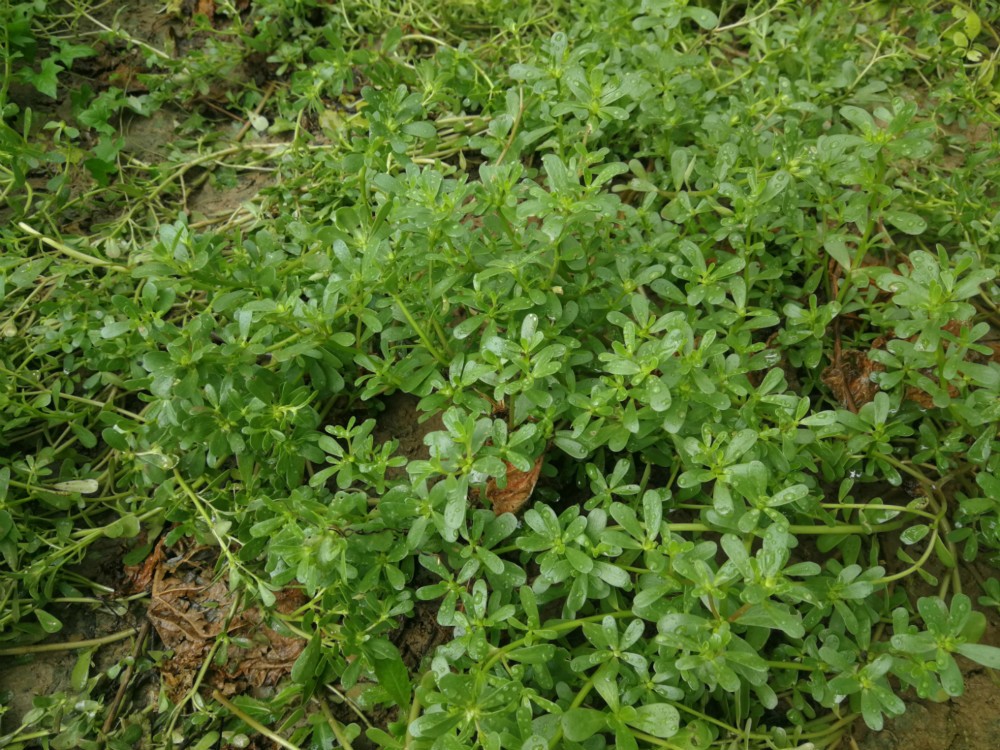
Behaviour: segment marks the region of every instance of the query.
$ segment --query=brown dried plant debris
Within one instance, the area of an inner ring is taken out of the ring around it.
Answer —
[[[249,689],[275,685],[288,674],[305,645],[303,640],[281,634],[266,625],[264,616],[257,607],[242,608],[237,592],[230,591],[227,576],[214,574],[217,557],[213,550],[183,539],[174,549],[166,549],[161,541],[144,564],[129,571],[133,584],[151,587],[151,600],[146,614],[166,649],[174,653],[161,667],[161,676],[172,700],[179,700],[192,686],[206,659],[213,659],[202,684],[228,695],[242,693]],[[287,614],[302,604],[305,599],[299,591],[291,589],[277,592],[277,612]]]
[[[200,14],[205,16],[211,18],[215,15],[216,9],[214,0],[197,0],[194,9],[194,14]]]
[[[522,508],[532,495],[538,479],[543,462],[544,455],[537,458],[531,468],[527,471],[521,471],[505,461],[507,469],[507,482],[504,488],[499,487],[495,478],[490,478],[487,483],[486,495],[490,502],[496,515],[501,515],[508,512],[515,513]]]
[[[932,395],[918,387],[914,386],[909,386],[904,393],[904,398],[914,402],[925,409],[932,409],[936,407]],[[951,398],[957,398],[960,394],[959,390],[956,386],[948,384],[948,393]]]
[[[821,373],[821,379],[831,390],[834,396],[842,406],[856,412],[858,408],[873,400],[880,389],[871,376],[876,373],[883,372],[885,368],[880,364],[871,360],[868,355],[872,351],[884,348],[887,342],[885,338],[879,337],[872,342],[871,349],[867,351],[857,349],[835,352],[834,361]],[[912,401],[924,408],[930,409],[935,407],[932,395],[918,387],[910,385],[904,391],[904,399]],[[1000,362],[1000,343],[992,341],[979,342],[993,350],[989,356],[973,352],[967,353],[966,358],[976,363]],[[959,321],[951,321],[941,329],[954,336],[960,336],[966,324]],[[954,385],[948,384],[948,393],[953,398],[958,397],[961,391]],[[922,370],[922,374],[932,379],[937,376],[930,370]],[[915,335],[908,340],[917,340]]]
[[[143,562],[136,565],[125,565],[126,582],[125,593],[132,594],[148,590],[151,586],[157,570],[165,558],[162,537],[154,547],[152,551]]]
[[[872,401],[879,390],[878,386],[871,378],[872,374],[884,371],[884,367],[868,358],[867,352],[860,350],[844,350],[839,353],[838,361],[833,362],[821,373],[821,379],[831,390],[834,396],[841,405],[853,411]]]

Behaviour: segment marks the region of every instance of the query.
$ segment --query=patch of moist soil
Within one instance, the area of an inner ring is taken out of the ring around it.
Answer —
[[[420,421],[425,415],[418,407],[419,397],[397,391],[385,401],[385,411],[378,417],[373,436],[376,446],[392,439],[399,442],[397,454],[404,456],[410,461],[430,459],[430,450],[423,440],[428,433],[444,429],[440,415],[435,415]],[[436,648],[449,640],[451,636],[448,629],[438,624],[436,617],[438,606],[437,601],[416,601],[411,615],[404,620],[392,636],[393,641],[400,651],[404,662],[412,674],[419,671],[425,658],[431,656]],[[387,473],[392,479],[405,475],[405,466],[391,468]],[[420,580],[423,569],[418,569],[414,587],[431,582]]]
[[[8,709],[0,719],[0,738],[18,729],[25,714],[32,709],[35,698],[60,693],[73,694],[70,676],[80,654],[79,650],[51,652],[12,657],[0,657],[0,703]],[[80,641],[105,636],[129,627],[120,617],[110,612],[77,606],[72,611],[49,609],[64,622],[72,622],[71,626],[66,626],[52,642]],[[91,669],[92,676],[102,672],[126,657],[132,650],[132,639],[126,639],[100,647],[95,654]],[[115,684],[109,694],[114,695]]]
[[[415,603],[413,613],[393,635],[392,640],[399,649],[404,662],[412,674],[419,673],[422,668],[424,660],[432,656],[437,647],[450,641],[452,637],[449,629],[439,624],[436,619],[439,603],[435,601],[421,601]]]
[[[94,15],[98,23],[122,31],[134,40],[149,47],[140,51],[143,56],[150,54],[149,48],[175,59],[181,59],[191,53],[197,53],[212,35],[199,24],[206,20],[218,30],[227,23],[220,17],[216,18],[214,2],[203,0],[192,2],[184,1],[165,11],[162,3],[107,3],[97,10]],[[210,72],[209,91],[197,100],[223,113],[227,91],[251,81],[262,87],[272,77],[274,68],[261,53],[249,52],[237,60],[227,57],[219,58],[217,67]],[[141,87],[134,75],[143,72],[140,58],[134,66],[126,65],[115,73],[114,83],[122,88],[127,81]],[[242,20],[249,6],[248,0],[237,0],[236,5]]]
[[[252,689],[262,695],[286,677],[305,646],[305,641],[295,635],[281,634],[268,627],[264,614],[256,607],[246,607],[229,587],[228,576],[216,574],[218,555],[217,549],[197,545],[185,538],[168,550],[161,543],[139,569],[138,577],[145,586],[148,575],[151,595],[147,616],[163,645],[173,655],[161,665],[160,674],[169,697],[179,703],[201,677],[206,687],[216,688],[224,695],[240,694]],[[305,602],[303,595],[296,588],[276,592],[276,612],[287,614]],[[231,639],[222,654],[214,649],[223,633]],[[208,670],[203,672],[205,661],[211,657],[212,663]]]
[[[72,695],[71,674],[80,654],[80,650],[65,650],[12,657],[0,657],[0,703],[8,709],[0,719],[0,736],[11,733],[19,727],[24,716],[32,708],[35,697],[47,696],[62,692]],[[100,638],[135,626],[132,616],[123,617],[109,610],[95,608],[86,604],[57,609],[52,607],[45,608],[65,623],[63,630],[45,643],[59,643]],[[133,639],[127,638],[98,648],[93,657],[91,676],[103,672],[129,655],[133,647]],[[109,683],[109,694],[113,696],[118,683]]]
[[[20,726],[23,717],[33,706],[34,698],[62,692],[72,694],[71,674],[81,652],[75,649],[0,657],[0,704],[8,709],[0,718],[0,736],[13,732]],[[109,603],[105,605],[75,604],[49,605],[45,608],[65,625],[61,631],[37,645],[63,643],[101,638],[130,629],[139,630],[138,606],[126,611],[123,605]],[[118,542],[103,540],[92,546],[85,560],[73,569],[79,574],[104,585],[113,586],[118,573],[116,564],[108,564],[109,560],[119,561],[123,550]],[[134,638],[127,638],[98,647],[94,652],[90,675],[95,676],[121,661],[130,654],[134,646]],[[89,697],[99,699],[103,692],[107,695],[106,706],[119,688],[116,681],[103,681]]]
[[[390,639],[399,650],[412,679],[416,683],[437,647],[450,641],[452,637],[449,629],[438,624],[436,617],[439,603],[435,601],[423,602],[416,602],[412,614],[403,620],[398,628],[390,634]],[[360,683],[347,693],[347,698],[355,702],[353,707],[342,701],[332,701],[331,708],[336,718],[344,724],[359,722],[358,711],[362,712],[371,725],[385,731],[389,724],[400,720],[399,708],[382,704],[371,706],[364,705],[364,694],[369,683]],[[355,750],[375,750],[377,746],[362,734],[351,744]]]
[[[121,135],[124,139],[123,151],[146,163],[155,163],[167,160],[169,156],[167,147],[175,138],[179,121],[184,117],[183,113],[165,107],[157,111],[151,117],[130,116],[123,121]]]
[[[428,418],[418,409],[419,398],[409,394],[398,392],[386,398],[384,412],[377,418],[375,428],[372,434],[375,445],[380,445],[390,440],[398,440],[397,454],[404,456],[409,460],[427,460],[430,456],[429,448],[423,440],[428,433],[445,429],[439,414]],[[406,467],[391,467],[387,472],[387,478],[394,479],[406,476]]]
[[[149,45],[158,50],[168,53],[174,41],[175,31],[171,27],[174,22],[173,17],[163,12],[163,5],[156,3],[107,3],[94,10],[94,18],[100,23],[112,28],[120,29],[134,39]]]
[[[234,185],[221,186],[214,180],[208,180],[203,187],[191,196],[186,207],[195,221],[227,220],[234,217],[246,203],[253,201],[262,189],[273,184],[273,178],[270,172],[244,171],[239,174]]]
[[[951,143],[947,144],[941,160],[943,166],[951,170],[959,170],[966,164],[970,151],[974,150],[980,144],[990,142],[998,137],[997,132],[987,123],[980,123],[972,128],[963,128],[957,122],[945,128],[946,135],[950,136]],[[1000,739],[998,739],[996,746],[1000,747]]]
[[[191,109],[203,112],[218,131],[224,142],[234,136],[239,140],[248,128],[243,119],[244,113],[229,111],[226,105],[227,92],[221,89],[212,90],[190,102],[161,108],[148,117],[125,115],[120,121],[121,134],[125,140],[123,151],[148,164],[160,163],[170,158],[166,147],[176,138],[179,125],[190,116]],[[186,3],[172,15],[163,13],[162,8],[152,4],[138,4],[121,7],[113,4],[102,7],[96,14],[98,22],[121,30],[136,40],[178,58],[202,46],[208,35],[195,30],[193,13],[214,13],[214,4]],[[230,219],[247,202],[273,181],[269,171],[245,171],[227,181],[211,176],[199,168],[186,175],[188,183],[176,211],[187,211],[193,219],[213,223],[220,219]],[[100,68],[93,77],[99,90],[114,85],[128,90],[129,82],[136,86],[135,77],[146,71],[139,51],[127,49],[123,41],[112,47],[101,47],[98,58],[83,60]],[[231,73],[219,79],[225,89],[241,88],[252,81],[262,84],[269,76],[269,70],[241,61]]]

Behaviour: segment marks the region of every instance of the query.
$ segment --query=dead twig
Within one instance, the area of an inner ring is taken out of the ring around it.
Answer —
[[[131,660],[121,677],[119,688],[109,709],[101,730],[102,735],[107,735],[111,730],[117,717],[117,715],[135,670],[135,666],[139,656],[151,631],[151,622],[147,619],[143,623],[140,629],[131,654]]]

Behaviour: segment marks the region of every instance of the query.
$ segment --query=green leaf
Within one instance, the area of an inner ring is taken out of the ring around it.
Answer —
[[[957,560],[952,552],[948,547],[943,538],[939,534],[934,541],[934,550],[940,562],[947,568],[955,568],[957,564]]]
[[[668,703],[655,703],[637,707],[637,717],[627,723],[635,728],[659,738],[669,738],[678,733],[680,726],[680,718],[678,710]]]
[[[63,626],[62,622],[57,618],[44,610],[40,608],[35,608],[34,613],[42,628],[46,633],[53,634],[59,632]]]
[[[51,56],[42,61],[39,72],[27,71],[24,75],[25,79],[37,89],[41,93],[53,99],[57,99],[58,87],[58,75],[62,72],[62,68],[56,61],[55,57]]]
[[[972,9],[963,9],[965,11],[964,20],[964,26],[965,34],[969,40],[975,40],[980,34],[982,27],[982,23],[980,18]],[[955,8],[960,7],[956,5]]]
[[[840,112],[841,116],[856,127],[866,133],[874,132],[877,128],[873,117],[869,112],[856,106],[850,105],[841,107]]]
[[[276,596],[272,590],[262,582],[258,582],[257,588],[258,594],[261,598],[262,603],[267,607],[273,607],[276,602]]]
[[[927,228],[927,223],[923,218],[916,214],[903,211],[889,211],[884,214],[885,220],[898,230],[909,235],[919,235],[925,232]]]
[[[542,161],[549,183],[550,190],[555,193],[573,193],[578,186],[578,180],[572,175],[564,162],[557,156],[553,154],[547,154],[542,157]]]
[[[529,664],[545,664],[549,662],[554,658],[555,652],[554,646],[547,644],[538,644],[538,645],[523,647],[508,652],[507,657],[513,661]]]
[[[573,547],[566,548],[566,558],[576,571],[582,574],[587,574],[594,568],[594,561],[592,557]]]
[[[102,328],[100,332],[101,337],[105,339],[113,339],[131,330],[132,326],[132,322],[128,320],[122,321],[108,321]]]
[[[409,706],[411,697],[412,689],[407,668],[403,663],[401,656],[397,654],[394,658],[381,658],[373,659],[373,667],[378,682],[387,692],[392,700],[399,706],[404,709]]]
[[[900,534],[900,540],[906,545],[914,544],[922,540],[930,532],[930,527],[925,524],[919,524],[909,527]]]
[[[559,433],[555,436],[554,441],[555,445],[573,458],[582,459],[586,458],[589,452],[585,446],[579,441],[571,437],[565,433]]]
[[[708,9],[695,6],[689,6],[684,9],[685,14],[704,30],[713,30],[718,24],[718,17],[715,13]]]
[[[86,649],[80,653],[73,667],[71,674],[70,684],[73,690],[80,692],[84,691],[89,677],[94,651],[93,649]]]
[[[449,495],[444,511],[443,518],[445,526],[450,532],[457,532],[458,529],[463,526],[468,506],[467,500],[459,495],[453,493]]]
[[[845,240],[841,237],[837,236],[835,237],[829,237],[824,241],[823,246],[824,250],[844,269],[850,270],[852,266],[852,259]]]
[[[992,452],[992,447],[997,428],[995,425],[990,425],[980,434],[969,448],[967,452],[967,456],[970,461],[976,464],[983,465],[989,458]]]
[[[444,712],[439,712],[422,715],[410,724],[410,731],[414,737],[423,738],[436,738],[441,736],[461,722],[461,715]]]
[[[617,661],[607,661],[598,668],[592,678],[595,689],[613,713],[617,713],[620,707],[619,685],[617,680],[618,670]]]
[[[607,721],[604,713],[592,709],[576,707],[571,709],[562,715],[561,720],[564,736],[569,740],[575,742],[583,742],[607,727]]]
[[[927,627],[930,631],[938,633],[948,633],[948,611],[944,602],[936,597],[921,597],[917,602],[917,608]]]
[[[53,488],[61,492],[85,494],[96,494],[99,490],[100,486],[97,480],[93,479],[82,479],[80,480],[70,480],[54,484]]]
[[[801,614],[785,605],[769,601],[766,601],[747,610],[739,619],[742,624],[753,625],[779,630],[793,638],[801,638],[805,633]]]
[[[672,151],[670,162],[674,188],[676,191],[680,191],[686,181],[688,174],[688,167],[691,161],[690,152],[684,148],[679,148]]]
[[[617,588],[626,588],[630,583],[631,579],[628,572],[617,566],[612,564],[600,561],[595,561],[592,575],[595,575],[608,584]]]
[[[791,183],[791,174],[784,170],[778,170],[768,181],[760,197],[761,203],[770,201],[782,194]]]
[[[965,644],[960,644],[955,648],[956,652],[977,663],[992,669],[996,669],[1000,670],[1000,648],[988,645],[967,643]]]
[[[309,643],[297,658],[291,669],[291,677],[294,682],[305,685],[311,683],[319,676],[316,674],[322,653],[321,638],[318,631],[310,639]]]
[[[404,125],[402,129],[404,133],[423,139],[430,139],[435,137],[437,133],[436,129],[432,123],[425,121],[420,122],[414,122]]]

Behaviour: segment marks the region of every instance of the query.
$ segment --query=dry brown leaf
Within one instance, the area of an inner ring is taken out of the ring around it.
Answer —
[[[823,371],[821,379],[831,390],[840,404],[853,411],[874,399],[879,390],[878,385],[870,379],[872,374],[884,371],[884,367],[868,358],[867,352],[859,350],[845,350],[840,353],[839,364],[832,364]]]
[[[507,462],[507,483],[505,488],[499,488],[494,478],[490,478],[487,483],[486,494],[497,516],[507,512],[516,513],[531,497],[538,479],[543,461],[543,456],[539,456],[532,467],[526,472],[520,471]]]
[[[115,66],[114,69],[107,73],[107,80],[109,84],[121,88],[128,94],[140,94],[148,92],[148,87],[137,78],[144,71],[128,61],[123,61]]]
[[[926,409],[931,409],[936,408],[933,398],[930,394],[918,387],[914,386],[909,386],[904,393],[904,398],[914,402]],[[960,391],[956,386],[949,384],[948,391],[950,397],[955,398],[960,395]],[[933,377],[933,373],[929,371],[922,371],[929,377]]]
[[[215,14],[216,9],[214,0],[197,0],[194,11],[194,14],[201,14],[211,19]]]
[[[142,563],[132,566],[125,566],[127,581],[126,592],[132,594],[146,591],[152,585],[156,571],[165,557],[163,549],[163,539],[161,538],[157,543],[152,551]]]
[[[925,409],[930,409],[935,408],[932,396],[926,392],[914,386],[910,386],[905,390],[904,398],[916,403]]]
[[[223,653],[215,652],[212,664],[205,677],[204,684],[217,689],[225,695],[241,693],[249,688],[276,684],[287,675],[305,645],[304,640],[283,635],[266,626],[260,609],[252,607],[230,614],[235,600],[225,576],[216,577],[213,572],[214,560],[204,555],[206,548],[192,548],[168,560],[161,554],[152,583],[152,593],[147,615],[165,647],[174,655],[161,666],[161,676],[172,698],[177,699],[192,687],[196,676],[224,630],[228,642]],[[283,613],[290,612],[304,602],[301,592],[291,589],[278,593],[276,607]]]
[[[943,331],[947,332],[956,337],[960,336],[962,331],[967,325],[961,321],[955,320],[951,320],[941,328]]]

